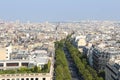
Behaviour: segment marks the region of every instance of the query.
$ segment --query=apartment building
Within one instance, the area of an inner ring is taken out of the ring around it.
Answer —
[[[10,59],[10,55],[12,52],[12,46],[10,45],[8,46],[4,47],[6,46],[0,47],[0,51],[1,57],[0,55],[0,60],[9,60]]]
[[[120,80],[120,60],[114,60],[119,62],[115,63],[117,62],[111,62],[110,64],[110,62],[106,65],[105,72],[105,80]]]
[[[46,73],[24,73],[8,74],[0,74],[0,80],[52,80],[53,74],[53,64],[52,60],[53,56],[50,56],[50,53],[46,51],[46,49],[40,47],[36,47],[36,48],[32,50],[34,51],[29,52],[25,50],[15,50],[11,51],[11,47],[7,47],[4,51],[3,55],[4,53],[5,55],[5,56],[9,54],[7,53],[5,53],[7,49],[8,52],[10,52],[9,55],[10,57],[8,61],[7,58],[0,60],[0,68],[1,72],[3,70],[11,70],[20,69],[22,67],[31,68],[35,66],[37,66],[41,69],[45,67],[43,66],[48,63],[49,60],[51,64],[50,67],[50,71]]]
[[[6,60],[7,57],[6,52],[6,48],[2,48],[1,46],[0,50],[0,54],[1,54],[0,56],[0,60]]]
[[[92,50],[92,55],[93,59],[92,57],[93,61],[93,68],[95,68],[97,70],[104,70],[106,66],[107,62],[108,62],[113,59],[119,59],[120,57],[120,50],[116,48],[112,47],[107,47],[105,48],[104,46],[104,49],[102,49],[98,47],[94,47],[93,52]]]

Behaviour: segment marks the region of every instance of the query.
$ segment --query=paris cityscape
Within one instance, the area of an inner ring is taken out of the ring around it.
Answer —
[[[53,0],[51,2],[47,0],[43,1],[37,1],[39,0],[32,1],[26,0],[24,3],[24,0],[18,1],[13,0],[12,2],[4,0],[6,1],[0,1],[0,7],[1,11],[0,16],[0,69],[0,80],[120,80],[120,19],[119,15],[120,12],[112,8],[120,8],[119,4],[120,1],[115,1],[111,0],[109,3],[109,0],[104,1],[105,0],[97,1],[93,0],[87,2],[87,1],[78,0],[74,1],[57,1]],[[96,6],[100,11],[107,10],[102,12],[100,17],[100,14],[96,19],[95,14],[90,14],[92,9],[97,13]],[[67,9],[73,11],[80,10],[77,12],[81,14],[65,13]],[[85,8],[81,9],[85,4],[89,4],[90,9]],[[58,15],[59,11],[57,13],[58,7],[60,10],[65,10]],[[111,14],[106,14],[108,13],[107,9],[110,9],[111,5]],[[88,11],[88,13],[82,14],[81,11],[84,10]],[[119,18],[113,17],[114,13],[119,13],[115,15]],[[39,8],[43,7],[47,3],[47,7],[40,9]],[[74,3],[75,7],[69,7]],[[104,4],[108,3],[109,8]],[[102,9],[101,6],[105,6],[105,9]],[[44,17],[38,18],[40,17],[36,15],[40,15]],[[67,8],[64,6],[68,3]],[[60,5],[62,4],[65,8],[65,9]],[[19,13],[19,10],[24,12]],[[53,5],[52,7],[49,4],[49,3]],[[52,12],[55,14],[50,15]],[[84,4],[81,6],[78,4]],[[53,11],[50,11],[51,7]],[[27,12],[26,9],[30,9]],[[46,8],[46,11],[42,10]],[[90,16],[87,19],[86,16]],[[101,19],[101,15],[103,18]],[[61,3],[66,2],[63,4]],[[103,2],[105,3],[102,5]],[[52,4],[57,3],[54,5]],[[3,6],[8,5],[5,7]]]

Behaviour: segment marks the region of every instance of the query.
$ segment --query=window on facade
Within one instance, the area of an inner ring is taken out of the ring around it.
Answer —
[[[19,80],[19,78],[15,79],[18,80]]]
[[[3,63],[0,63],[0,67],[3,67]]]
[[[35,80],[38,80],[38,78],[35,78]]]
[[[34,80],[32,77],[31,80]]]
[[[107,54],[106,57],[107,58],[108,58]]]
[[[21,78],[21,80],[24,80],[24,78]]]
[[[46,78],[43,78],[43,80],[46,80]]]
[[[22,63],[22,66],[28,66],[28,63]]]
[[[5,65],[10,66],[18,66],[20,64],[18,63],[8,63]]]
[[[1,79],[4,80],[6,79]]]
[[[26,80],[29,80],[29,78],[26,78]]]
[[[102,67],[100,68],[103,70],[106,68]]]
[[[14,80],[16,79],[11,79]]]
[[[6,79],[9,80],[11,79]]]

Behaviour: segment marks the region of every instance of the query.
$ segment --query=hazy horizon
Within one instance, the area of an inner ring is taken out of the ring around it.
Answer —
[[[90,20],[98,20],[102,21],[106,20],[111,21],[120,21],[120,2],[119,0],[98,0],[100,1],[94,0],[73,0],[75,1],[71,0],[72,1],[68,0],[1,0],[0,3],[0,19],[8,21],[12,21],[19,20],[24,22],[28,21],[33,22],[43,22],[47,21],[50,22],[67,21],[73,21]]]

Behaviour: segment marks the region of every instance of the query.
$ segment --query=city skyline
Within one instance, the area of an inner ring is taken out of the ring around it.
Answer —
[[[66,1],[60,0],[59,1],[53,0],[52,1],[46,0],[27,0],[15,0],[9,1],[5,0],[1,0],[0,3],[0,11],[1,9],[0,15],[0,19],[4,20],[11,21],[19,20],[24,22],[27,21],[35,22],[50,21],[71,21],[88,20],[113,20],[120,21],[120,16],[119,18],[120,10],[119,12],[120,7],[119,2],[120,4],[120,1],[116,0],[117,1],[109,0],[102,0],[98,1],[94,0],[86,1],[88,0],[76,0],[72,1],[64,0]]]

